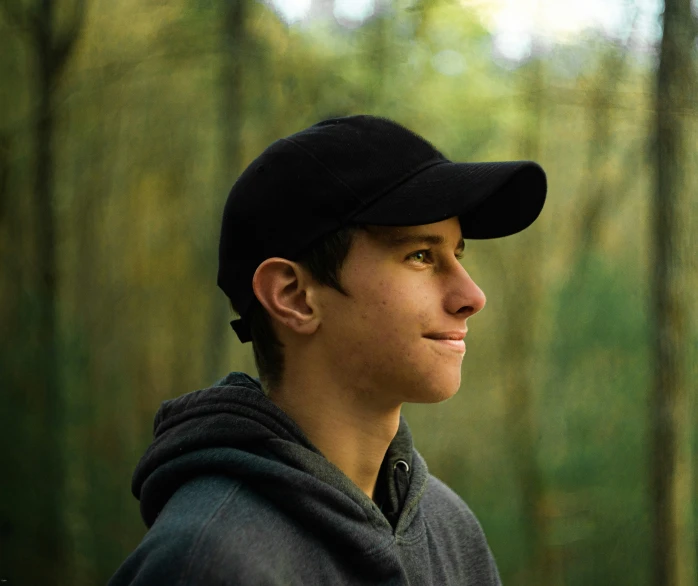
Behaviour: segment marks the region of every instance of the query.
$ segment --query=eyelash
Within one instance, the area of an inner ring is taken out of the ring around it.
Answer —
[[[421,249],[410,254],[405,258],[408,260],[414,257],[415,255],[423,253],[427,259],[432,259],[432,251],[429,249]],[[463,251],[453,254],[460,261],[464,256],[464,252]],[[427,263],[427,260],[423,261]]]

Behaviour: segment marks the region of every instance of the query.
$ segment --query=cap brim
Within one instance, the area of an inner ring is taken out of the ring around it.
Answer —
[[[444,161],[419,172],[381,197],[352,218],[353,223],[393,226],[410,226],[434,223],[453,217],[459,217],[464,239],[485,239],[502,237],[517,233],[532,224],[541,212],[545,202],[547,187],[545,171],[536,163],[531,161],[473,163],[458,163]]]

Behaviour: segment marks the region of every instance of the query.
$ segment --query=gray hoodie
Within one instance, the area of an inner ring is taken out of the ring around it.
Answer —
[[[231,585],[287,586],[334,585],[487,586],[500,584],[497,568],[480,525],[466,504],[448,487],[429,474],[425,462],[412,445],[412,438],[404,417],[387,452],[377,481],[378,506],[312,444],[295,422],[265,396],[257,380],[241,373],[232,373],[215,386],[164,403],[155,417],[154,440],[135,470],[131,489],[140,502],[141,514],[149,531],[109,582],[109,586],[156,586]]]

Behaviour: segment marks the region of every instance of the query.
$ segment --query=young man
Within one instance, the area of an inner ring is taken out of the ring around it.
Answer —
[[[328,120],[272,144],[240,176],[227,199],[221,232],[218,283],[242,318],[231,323],[241,342],[252,341],[261,381],[233,372],[215,386],[164,403],[155,419],[155,439],[135,470],[132,487],[149,532],[111,580],[111,586],[172,585],[499,585],[497,567],[480,526],[464,501],[429,473],[399,412],[404,402],[431,403],[446,400],[459,390],[468,319],[484,307],[485,297],[460,263],[464,238],[498,238],[523,230],[537,218],[545,201],[546,179],[543,170],[533,162],[452,163],[421,137],[388,120],[365,115]]]

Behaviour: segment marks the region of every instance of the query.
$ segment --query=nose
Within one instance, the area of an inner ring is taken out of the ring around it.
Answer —
[[[448,293],[446,300],[446,308],[448,312],[465,319],[475,314],[484,308],[486,302],[486,298],[484,293],[460,264],[454,270],[449,286]]]

